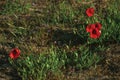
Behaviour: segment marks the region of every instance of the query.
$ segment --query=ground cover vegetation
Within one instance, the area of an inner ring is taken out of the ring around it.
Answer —
[[[119,7],[120,1],[118,0],[1,0],[0,3],[0,61],[0,74],[5,74],[5,75],[10,77],[10,79],[19,80],[62,80],[60,79],[67,80],[83,80],[100,79],[100,80],[104,79],[108,79],[119,80],[120,78],[120,54],[119,56],[120,50],[120,5]],[[1,79],[5,77],[1,75]]]

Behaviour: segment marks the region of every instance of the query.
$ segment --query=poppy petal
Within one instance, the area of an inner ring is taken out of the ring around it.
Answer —
[[[102,26],[100,23],[96,23],[95,26],[98,30],[101,30]]]
[[[100,37],[101,33],[98,29],[93,29],[90,33],[90,37],[96,39]]]

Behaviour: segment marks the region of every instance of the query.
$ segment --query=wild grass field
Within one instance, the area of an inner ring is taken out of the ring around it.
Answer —
[[[0,3],[0,80],[120,80],[120,21],[120,0],[1,0]]]

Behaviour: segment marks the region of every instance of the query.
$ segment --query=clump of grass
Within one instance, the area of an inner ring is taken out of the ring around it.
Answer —
[[[32,6],[28,3],[24,4],[25,3],[21,1],[23,0],[16,0],[12,1],[10,0],[6,0],[6,2],[4,6],[2,7],[3,9],[0,13],[0,14],[5,15],[19,14],[19,13],[23,14],[28,12],[30,7]],[[21,2],[22,2],[22,3],[21,4]]]
[[[63,58],[65,57],[59,58],[59,52],[58,54],[55,50],[51,49],[49,51],[49,55],[47,51],[47,54],[45,53],[35,55],[33,54],[27,55],[23,54],[20,59],[14,60],[10,60],[10,63],[15,67],[13,68],[17,69],[18,73],[21,77],[23,80],[27,80],[25,79],[32,80],[41,80],[45,79],[45,78],[47,74],[47,73],[51,72],[55,74],[55,73],[60,71],[58,70],[63,66],[65,61],[61,58]]]
[[[89,50],[90,48],[86,46],[81,46],[79,49],[72,52],[70,52],[67,54],[66,63],[67,66],[71,66],[72,67],[76,69],[74,70],[78,70],[76,71],[87,69],[91,67],[92,66],[96,65],[102,58],[103,57],[101,57],[97,54],[94,52],[91,51],[93,50]]]
[[[75,14],[76,14],[74,9],[72,7],[68,1],[63,1],[59,2],[59,4],[54,3],[50,3],[54,5],[50,5],[48,8],[50,12],[50,15],[48,17],[48,21],[51,23],[55,24],[59,24],[63,23],[61,24],[71,23],[74,18],[75,18]],[[47,16],[46,15],[46,17],[47,17]]]
[[[106,8],[104,9],[102,9],[102,13],[98,14],[101,15],[101,20],[100,21],[103,26],[102,33],[100,40],[97,41],[100,42],[108,42],[119,43],[120,41],[120,36],[117,34],[120,34],[120,28],[118,27],[120,24],[118,23],[119,19],[119,14],[120,14],[119,10],[118,5],[120,2],[119,1],[115,2],[109,1]]]
[[[23,80],[27,80],[25,79],[32,80],[42,80],[46,78],[47,74],[47,73],[51,72],[53,74],[59,74],[60,77],[62,75],[60,75],[61,73],[65,72],[60,70],[68,69],[68,67],[73,67],[77,70],[82,70],[82,69],[90,67],[91,65],[95,65],[100,61],[100,57],[99,56],[94,54],[88,51],[90,50],[87,49],[85,50],[81,48],[78,52],[75,51],[71,53],[66,53],[68,52],[58,49],[52,48],[48,50],[49,51],[41,54],[35,54],[37,55],[32,54],[26,55],[28,54],[22,54],[21,57],[15,60],[13,60],[9,59],[10,62],[13,67],[17,70],[19,75],[20,75]]]

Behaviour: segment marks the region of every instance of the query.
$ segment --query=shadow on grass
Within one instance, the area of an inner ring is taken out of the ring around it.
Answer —
[[[58,29],[51,32],[53,33],[52,36],[51,41],[55,43],[54,44],[58,45],[59,46],[68,45],[72,46],[76,46],[81,44],[85,44],[87,42],[87,38],[82,37],[77,34],[74,34],[73,32],[65,30]]]
[[[4,48],[0,48],[0,61],[1,59],[0,64],[1,65],[7,62],[8,64],[8,55],[5,53],[7,53],[5,49]]]

